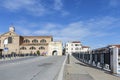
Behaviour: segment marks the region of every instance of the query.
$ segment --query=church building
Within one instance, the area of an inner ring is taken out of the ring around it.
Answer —
[[[53,37],[51,36],[22,36],[15,33],[15,29],[14,27],[10,27],[9,30],[10,31],[5,33],[1,35],[0,36],[0,49],[2,52],[2,54],[6,55],[14,53],[17,54],[36,54],[38,53],[42,55],[53,55],[53,52],[49,53],[48,54],[49,50],[48,52],[49,48],[48,50],[49,46],[50,43],[51,45],[51,41],[53,44]],[[61,51],[60,54],[58,51],[59,55],[62,55]],[[59,50],[62,50],[61,45],[60,47],[61,49]],[[60,44],[62,44],[61,42]]]

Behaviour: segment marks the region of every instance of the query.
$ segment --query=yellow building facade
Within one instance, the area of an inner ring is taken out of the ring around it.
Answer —
[[[17,54],[34,54],[39,52],[40,54],[45,55],[49,55],[48,51],[49,49],[48,50],[49,43],[53,41],[53,37],[51,36],[21,36],[15,33],[15,29],[14,27],[10,27],[8,32],[1,35],[0,36],[0,49],[4,50],[2,51],[2,55],[3,54],[5,55],[14,53]]]

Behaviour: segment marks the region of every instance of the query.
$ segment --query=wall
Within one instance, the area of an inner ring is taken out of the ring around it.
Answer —
[[[57,55],[61,56],[62,54],[62,42],[50,42],[48,46],[48,54],[46,54],[52,56],[53,51],[57,51]]]

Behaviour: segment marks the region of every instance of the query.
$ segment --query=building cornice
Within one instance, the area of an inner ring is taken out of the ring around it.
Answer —
[[[27,38],[54,38],[51,36],[22,36],[20,37]]]

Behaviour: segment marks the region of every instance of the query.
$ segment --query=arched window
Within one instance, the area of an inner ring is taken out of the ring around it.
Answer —
[[[8,43],[12,43],[12,37],[8,37]]]
[[[39,47],[40,50],[44,50],[46,48],[44,47]]]
[[[33,41],[32,39],[32,43],[38,43],[38,40],[34,39]]]
[[[22,42],[26,43],[30,43],[30,40],[26,39]]]
[[[36,48],[32,46],[31,48],[30,46],[30,50],[36,50]]]
[[[4,43],[4,45],[8,44],[8,39],[5,39],[3,43]]]
[[[46,43],[46,41],[47,40],[44,39],[40,40],[40,43]]]
[[[26,47],[21,47],[20,50],[26,50]]]

